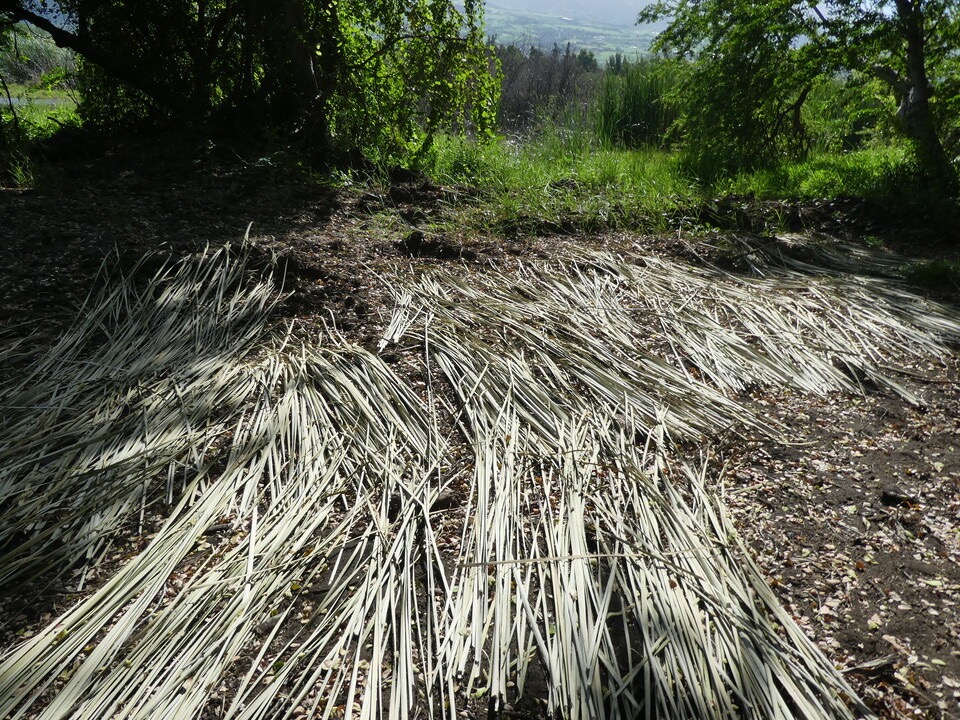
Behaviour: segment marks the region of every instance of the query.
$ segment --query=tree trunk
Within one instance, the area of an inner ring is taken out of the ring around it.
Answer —
[[[276,4],[278,39],[274,62],[277,69],[275,80],[276,88],[272,93],[272,113],[274,120],[282,124],[300,123],[311,111],[317,100],[318,88],[314,65],[315,54],[309,43],[309,28],[302,0],[274,0]]]
[[[915,144],[920,161],[936,192],[945,197],[956,198],[960,187],[957,176],[939,138],[930,104],[932,91],[926,72],[925,43],[922,0],[895,0],[897,15],[907,43],[906,52],[906,68],[907,76],[900,86],[898,116],[904,132]]]

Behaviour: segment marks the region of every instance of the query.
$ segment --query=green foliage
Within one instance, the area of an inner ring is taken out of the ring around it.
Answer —
[[[131,68],[149,86],[156,83],[182,96],[184,106],[192,103],[199,114],[205,111],[207,100],[201,97],[191,75],[192,55],[189,40],[198,36],[198,29],[188,21],[186,11],[172,3],[156,2],[142,4],[135,8],[131,4],[114,0],[98,4],[93,10],[80,15],[80,3],[60,2],[63,11],[77,10],[77,19],[81,18],[97,44],[109,48],[110,55],[118,64]],[[86,123],[102,127],[136,129],[148,124],[161,124],[169,122],[175,114],[175,109],[121,78],[95,61],[81,56],[78,62],[77,83],[80,99],[79,112]]]
[[[609,62],[599,90],[596,106],[596,132],[601,142],[632,148],[645,147],[659,147],[667,145],[669,132],[678,120],[678,113],[670,99],[679,82],[684,67],[679,63],[663,59],[639,58],[636,62],[624,61],[618,55]]]
[[[421,160],[421,168],[443,184],[462,184],[478,187],[492,186],[503,182],[500,150],[495,143],[478,143],[470,139],[459,136],[442,135],[437,137]]]
[[[21,143],[10,137],[11,129],[5,124],[0,126],[0,187],[10,187],[23,188],[32,186],[34,182],[34,166]]]
[[[398,162],[424,149],[435,132],[448,131],[484,134],[494,125],[497,99],[496,69],[482,35],[482,5],[476,0],[458,6],[451,0],[276,0],[271,4],[240,0],[208,0],[204,2],[109,0],[93,3],[64,0],[43,5],[71,15],[78,29],[64,36],[85,57],[78,72],[82,114],[88,122],[123,128],[145,124],[197,123],[249,133],[276,132],[324,151],[359,151],[376,162]],[[16,18],[19,8],[35,8],[33,0],[20,0],[10,12]]]
[[[816,80],[803,107],[802,117],[812,151],[827,153],[844,153],[865,148],[872,144],[895,141],[896,133],[892,119],[895,114],[895,108],[885,87],[878,80],[858,75],[854,78],[845,79],[835,76],[825,76]]]
[[[818,152],[801,161],[784,161],[776,167],[741,173],[734,178],[719,181],[709,190],[715,195],[751,196],[760,199],[787,199],[805,201],[826,199],[863,198],[872,209],[869,218],[881,223],[898,223],[925,228],[941,238],[955,238],[960,224],[960,203],[931,191],[930,179],[920,166],[909,144],[901,140],[846,153],[832,152]]]
[[[933,99],[933,108],[938,121],[941,135],[948,153],[954,160],[955,165],[960,164],[960,55],[955,53],[943,59],[938,71],[942,79],[937,93]],[[960,37],[957,37],[955,47],[960,47]]]
[[[496,117],[498,88],[488,49],[482,40],[481,6],[468,1],[464,16],[451,3],[414,0],[398,13],[394,2],[360,3],[339,9],[337,50],[344,72],[337,73],[336,92],[331,94],[326,107],[333,136],[341,140],[349,140],[380,162],[394,162],[425,150],[432,136],[441,131],[485,134],[493,128]],[[386,38],[379,34],[386,29]]]
[[[577,64],[584,72],[591,73],[599,72],[599,64],[594,52],[586,49],[581,49],[576,56]]]
[[[951,92],[957,75],[958,15],[957,4],[946,0],[918,0],[911,2],[828,0],[819,4],[790,0],[756,4],[747,0],[660,0],[641,12],[640,22],[666,19],[670,22],[653,47],[691,61],[691,69],[675,92],[680,114],[679,128],[687,167],[697,176],[709,182],[740,171],[774,167],[781,162],[801,160],[811,148],[838,150],[860,147],[872,136],[896,128],[911,140],[923,170],[931,179],[931,186],[952,194],[956,189],[941,143],[956,93]]]
[[[653,20],[671,14],[674,20],[655,42],[658,50],[675,52],[679,57],[696,57],[673,94],[680,111],[679,127],[683,138],[684,162],[694,175],[708,182],[741,169],[754,169],[775,164],[783,157],[803,153],[806,139],[799,112],[809,91],[810,74],[820,71],[811,45],[797,45],[797,38],[810,34],[810,15],[796,12],[791,2],[756,3],[709,0],[701,3],[661,2],[650,6],[641,17]]]
[[[47,34],[10,22],[0,12],[0,186],[29,187],[35,183],[36,167],[31,155],[31,148],[61,125],[76,121],[72,100],[64,95],[63,90],[70,85],[73,69],[73,54],[58,48]]]
[[[121,82],[95,64],[80,58],[77,64],[76,85],[78,94],[81,99],[77,111],[85,124],[103,128],[137,130],[153,125],[159,125],[170,122],[173,114],[168,109],[154,101],[142,91]]]

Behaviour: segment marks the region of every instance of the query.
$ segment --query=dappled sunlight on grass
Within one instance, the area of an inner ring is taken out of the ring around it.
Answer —
[[[718,189],[735,194],[753,193],[759,198],[833,198],[839,196],[855,196],[875,199],[888,197],[895,198],[905,193],[918,192],[916,173],[908,146],[898,145],[872,148],[846,153],[815,154],[803,162],[785,162],[777,168],[742,174],[731,180],[719,183]]]

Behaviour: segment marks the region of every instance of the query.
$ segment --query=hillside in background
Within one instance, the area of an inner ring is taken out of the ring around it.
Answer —
[[[486,22],[488,33],[504,44],[513,43],[522,46],[536,45],[548,48],[555,44],[563,46],[570,43],[578,49],[592,50],[602,60],[617,52],[632,55],[646,51],[657,30],[654,26],[636,26],[636,17],[644,3],[627,3],[616,0],[598,0],[588,3],[583,0],[494,0],[486,3]]]
[[[488,8],[495,7],[514,12],[537,14],[552,17],[566,17],[597,22],[619,27],[634,25],[641,7],[647,4],[644,0],[574,0],[495,0],[486,4]]]

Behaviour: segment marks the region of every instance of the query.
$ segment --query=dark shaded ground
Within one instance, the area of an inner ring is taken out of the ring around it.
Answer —
[[[771,418],[784,423],[797,444],[780,448],[758,440],[733,447],[726,458],[731,464],[727,503],[785,605],[809,634],[813,636],[872,707],[884,717],[960,717],[960,611],[960,394],[956,356],[944,359],[946,367],[925,369],[937,380],[914,380],[909,384],[926,399],[924,407],[910,407],[887,395],[806,397],[768,391],[752,399]]]
[[[798,207],[730,200],[694,212],[709,229],[683,238],[622,233],[586,237],[575,234],[515,239],[469,237],[451,220],[456,204],[471,201],[467,189],[439,187],[416,177],[391,186],[375,182],[337,187],[309,180],[280,156],[243,161],[230,151],[170,136],[149,141],[116,141],[52,149],[65,158],[46,166],[38,190],[0,190],[0,325],[14,336],[49,343],[68,323],[101,274],[128,271],[145,253],[156,252],[159,258],[143,268],[151,273],[162,258],[241,239],[247,230],[267,259],[277,254],[286,270],[284,318],[305,334],[326,323],[371,348],[391,309],[382,278],[399,266],[415,271],[439,263],[511,265],[525,257],[550,257],[569,243],[689,256],[692,250],[722,261],[724,232],[758,231],[764,214],[785,213],[798,224],[852,237],[863,222],[864,234],[908,253],[904,238],[922,245],[922,257],[956,259],[956,249],[944,236],[915,225],[904,233],[900,218],[876,220],[865,203],[849,200]],[[787,608],[836,663],[872,707],[884,717],[960,717],[960,391],[956,353],[928,366],[911,368],[903,381],[924,397],[924,406],[915,408],[879,391],[860,398],[837,394],[816,399],[767,389],[749,401],[790,428],[798,444],[783,447],[749,439],[722,446],[723,459],[729,463],[727,503]],[[25,616],[0,619],[5,645]]]

